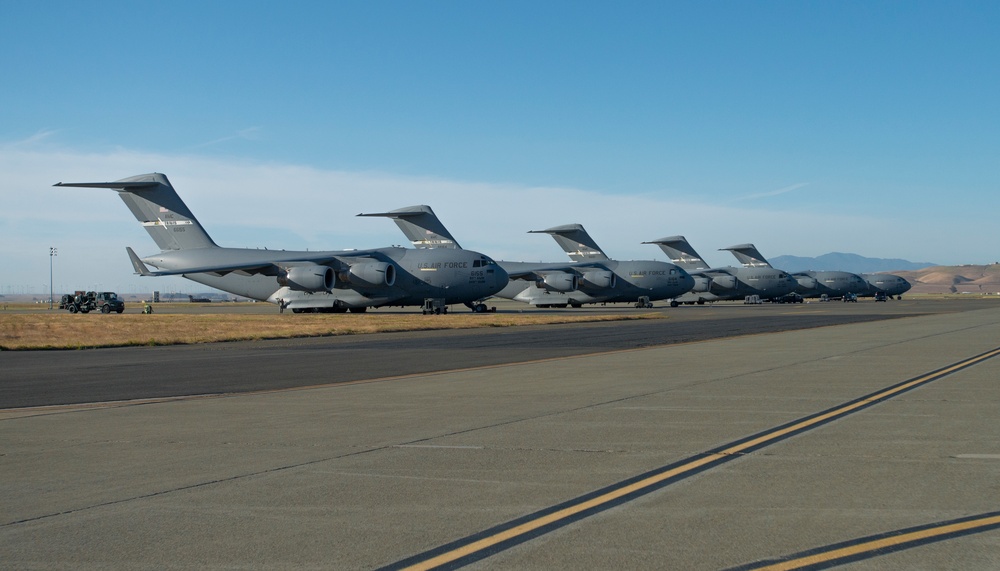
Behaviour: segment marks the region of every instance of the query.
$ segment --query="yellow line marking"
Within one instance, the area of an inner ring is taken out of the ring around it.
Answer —
[[[948,534],[965,531],[996,524],[1000,524],[1000,515],[986,518],[963,522],[870,541],[830,551],[754,569],[757,571],[786,571],[857,555],[867,552]]]
[[[721,457],[732,455],[812,426],[883,399],[944,375],[1000,354],[1000,348],[988,353],[971,358],[917,378],[910,381],[822,414],[733,446],[712,454],[704,456],[665,472],[650,477],[583,502],[468,544],[405,568],[414,571],[431,569],[449,563],[516,537],[536,530],[550,524],[615,500],[673,477],[693,470],[715,461]]]

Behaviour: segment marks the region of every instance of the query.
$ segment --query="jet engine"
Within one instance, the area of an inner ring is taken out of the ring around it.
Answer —
[[[278,284],[297,291],[312,292],[329,291],[334,286],[334,273],[331,267],[314,264],[306,264],[288,267],[281,272],[277,277]]]
[[[692,276],[694,280],[694,285],[691,290],[693,292],[706,293],[709,291],[711,283],[711,279],[703,276]]]
[[[396,274],[395,266],[386,262],[365,262],[351,265],[346,271],[342,271],[338,273],[338,278],[342,281],[354,285],[373,287],[388,286],[394,285]]]
[[[719,292],[728,292],[734,290],[737,286],[737,280],[734,276],[728,275],[722,276],[714,276],[711,281],[710,291],[714,293]]]
[[[584,272],[582,277],[579,281],[579,286],[585,290],[616,288],[617,275],[613,272],[608,270],[593,270]]]
[[[550,291],[567,292],[576,290],[579,286],[578,275],[564,272],[551,272],[536,280],[536,286]]]
[[[799,276],[793,276],[797,281],[800,287],[809,290],[815,290],[818,286],[818,282],[814,277],[806,275]]]

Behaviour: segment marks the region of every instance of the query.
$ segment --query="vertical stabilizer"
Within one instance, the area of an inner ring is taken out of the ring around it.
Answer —
[[[742,244],[720,249],[720,251],[730,251],[744,267],[752,268],[763,267],[772,267],[770,264],[757,249],[753,244]]]
[[[693,248],[683,235],[661,238],[656,240],[642,243],[658,245],[665,254],[670,257],[672,263],[688,271],[695,270],[704,270],[709,269],[709,266]]]
[[[81,183],[59,183],[53,186],[100,188],[116,190],[121,198],[160,248],[162,251],[213,247],[217,246],[177,194],[165,175],[158,173],[152,173],[127,178],[113,182]]]
[[[417,205],[403,208],[383,213],[361,213],[356,216],[384,217],[391,218],[410,241],[415,248],[445,248],[462,249],[457,242],[436,216],[430,206],[424,205]]]
[[[551,235],[573,261],[578,262],[597,260],[608,260],[608,257],[580,224],[571,224],[538,231],[532,231],[528,233],[546,233]]]

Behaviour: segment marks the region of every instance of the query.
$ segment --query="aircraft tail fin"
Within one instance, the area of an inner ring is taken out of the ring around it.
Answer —
[[[580,224],[570,224],[537,231],[532,231],[528,233],[546,233],[551,235],[573,261],[578,262],[597,260],[608,260],[608,257]]]
[[[720,251],[730,251],[744,267],[752,268],[757,267],[772,267],[771,265],[757,249],[753,244],[742,244],[720,249]]]
[[[403,208],[383,213],[361,213],[356,216],[384,217],[391,218],[410,241],[415,248],[444,248],[461,249],[461,247],[437,217],[429,205],[418,205]]]
[[[686,270],[702,270],[709,269],[709,266],[693,248],[684,236],[677,235],[642,243],[658,245],[665,254],[671,258],[672,263]]]
[[[58,183],[53,186],[71,187],[104,188],[115,190],[159,247],[163,251],[211,247],[217,246],[177,194],[165,175],[158,173],[151,173],[131,177],[112,182],[78,183]]]

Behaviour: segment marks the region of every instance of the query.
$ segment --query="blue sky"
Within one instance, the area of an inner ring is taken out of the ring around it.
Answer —
[[[815,256],[834,251],[948,264],[1000,261],[1000,64],[1000,4],[989,2],[155,2],[0,2],[0,263],[0,292],[48,288],[48,247],[57,246],[56,289],[190,290],[185,280],[141,280],[133,275],[123,247],[153,254],[154,244],[111,191],[51,188],[54,182],[113,180],[152,171],[165,172],[214,239],[222,245],[298,249],[365,248],[403,242],[392,222],[353,215],[429,203],[464,246],[507,260],[563,260],[553,240],[525,232],[578,221],[614,258],[664,258],[659,249],[639,242],[683,233],[709,262],[721,266],[735,262],[721,247],[752,241],[767,255]]]

